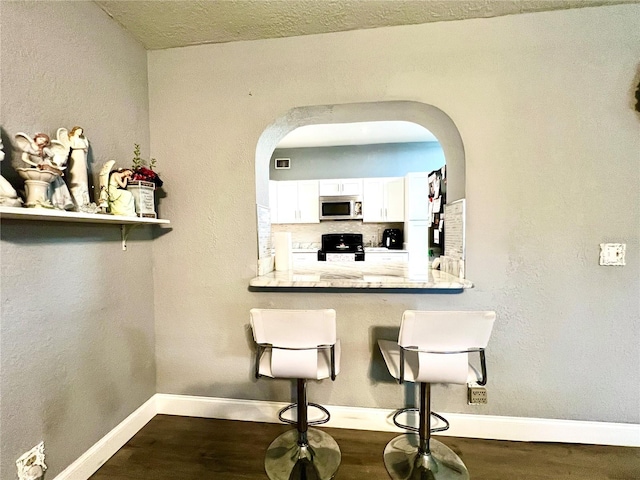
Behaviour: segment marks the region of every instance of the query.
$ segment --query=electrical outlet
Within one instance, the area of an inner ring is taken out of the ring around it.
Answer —
[[[40,442],[40,443],[22,455],[16,461],[18,480],[38,480],[43,478],[44,472],[47,468],[44,462],[45,458],[44,449],[44,442]]]
[[[468,388],[468,405],[483,405],[488,403],[488,400],[486,388],[481,386],[473,386],[469,385]]]

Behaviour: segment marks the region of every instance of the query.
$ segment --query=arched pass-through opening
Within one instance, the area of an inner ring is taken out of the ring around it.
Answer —
[[[271,156],[279,142],[289,133],[298,128],[306,125],[382,121],[401,121],[412,122],[422,126],[432,133],[439,141],[443,151],[447,167],[447,202],[450,203],[465,198],[465,159],[463,143],[459,131],[450,117],[437,107],[419,102],[403,101],[381,102],[301,107],[294,108],[268,126],[260,137],[256,149],[255,177],[256,181],[256,201],[258,205],[269,206],[269,165]],[[259,208],[257,221],[258,225],[259,253],[258,271],[259,275],[271,268],[265,262],[268,256],[266,251],[270,230],[270,223],[265,212],[261,214]]]

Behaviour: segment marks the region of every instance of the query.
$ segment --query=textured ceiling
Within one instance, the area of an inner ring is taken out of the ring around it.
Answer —
[[[473,18],[481,18],[550,10],[630,3],[640,3],[640,0],[164,0],[148,1],[96,0],[97,4],[108,14],[132,34],[149,50],[162,49],[209,43],[218,43],[295,36],[400,25],[404,25]]]

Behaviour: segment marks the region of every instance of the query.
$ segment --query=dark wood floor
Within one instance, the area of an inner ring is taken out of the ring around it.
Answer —
[[[220,479],[225,480],[266,480],[263,464],[266,448],[275,437],[291,427],[285,425],[159,415],[153,419],[102,467],[92,476],[91,480],[123,480],[127,479],[184,480]],[[473,480],[640,480],[640,449],[636,448],[587,445],[515,442],[469,439],[440,436],[436,437],[455,451],[465,463]],[[335,479],[389,480],[381,455],[387,442],[397,434],[392,433],[326,428],[341,447],[342,461]]]

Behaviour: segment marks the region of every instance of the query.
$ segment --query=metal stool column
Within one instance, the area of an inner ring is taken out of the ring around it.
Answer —
[[[419,433],[402,435],[391,440],[384,449],[384,460],[385,466],[391,478],[397,480],[469,480],[468,471],[460,458],[447,446],[431,437],[431,433],[448,429],[448,422],[441,416],[432,412],[430,408],[430,393],[431,385],[427,383],[420,383],[420,409],[403,409],[394,414],[394,423],[398,426]],[[395,418],[404,412],[417,410],[419,414],[419,428],[399,424]],[[439,420],[443,421],[445,426],[433,428],[431,424],[431,415],[435,415]]]
[[[271,480],[329,480],[333,478],[340,464],[341,454],[338,444],[330,435],[318,429],[308,428],[310,424],[326,423],[328,418],[312,422],[308,421],[306,389],[306,379],[297,379],[297,404],[290,405],[281,410],[279,419],[289,422],[281,417],[283,413],[295,406],[297,413],[296,430],[290,430],[277,437],[268,447],[265,459],[265,469],[268,476]],[[319,407],[323,412],[327,412],[324,408],[312,403],[308,405]]]

